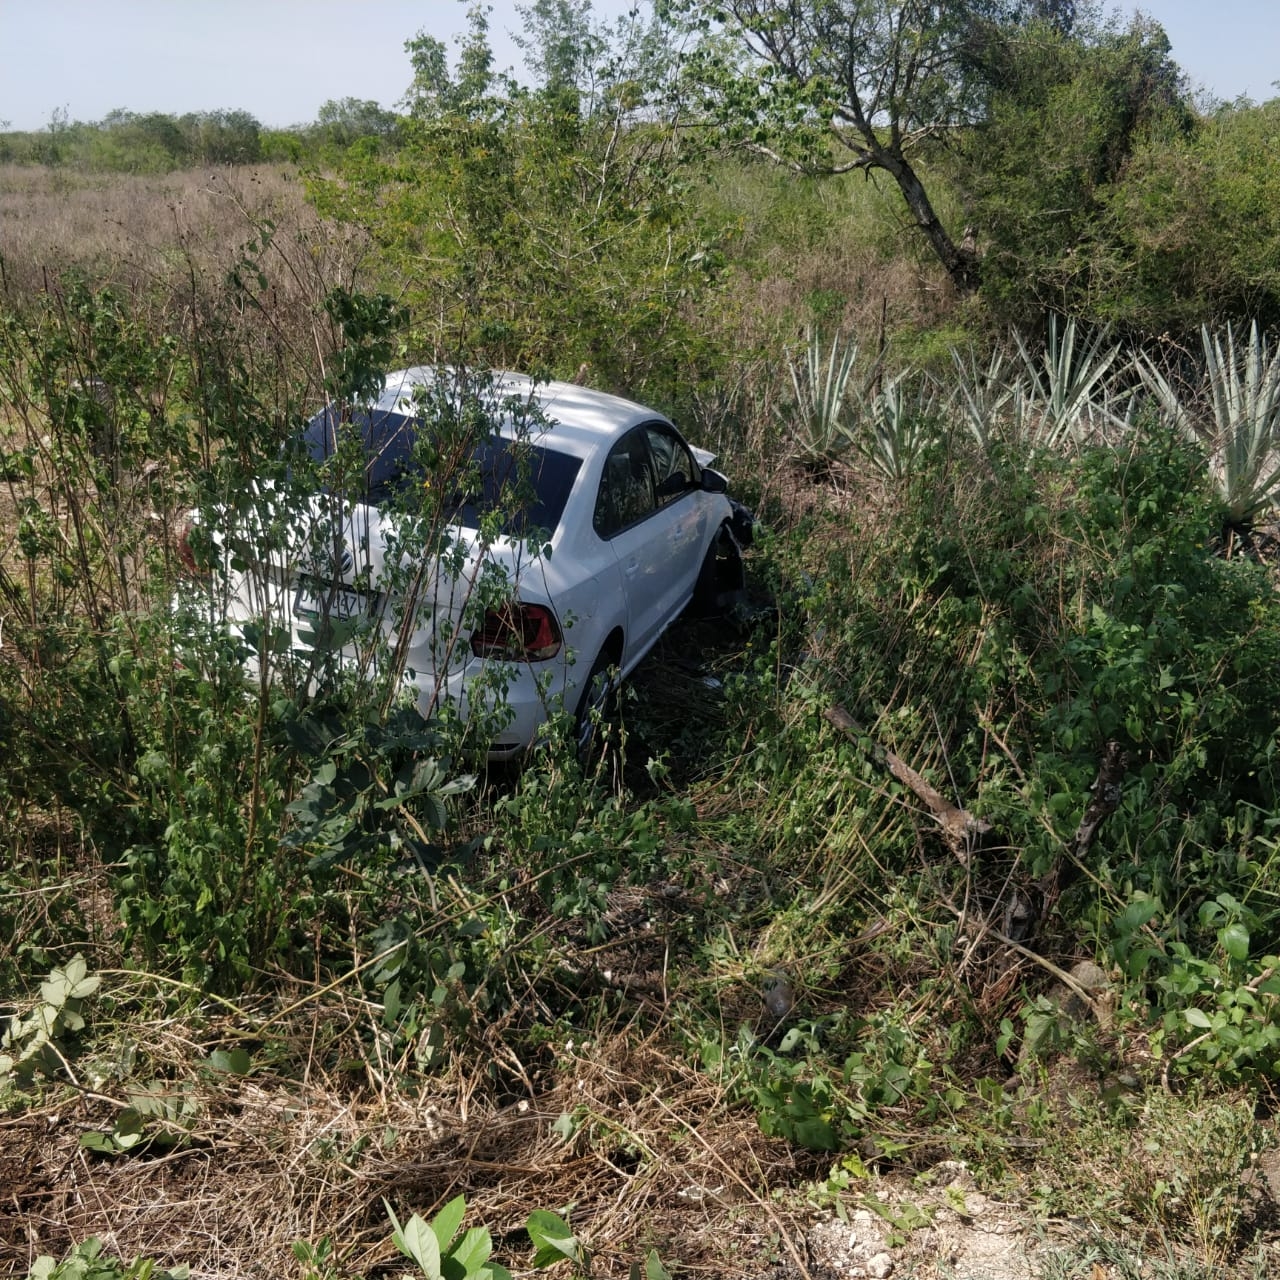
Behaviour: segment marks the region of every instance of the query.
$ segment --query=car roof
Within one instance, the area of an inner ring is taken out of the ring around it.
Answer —
[[[499,401],[513,397],[534,402],[548,421],[545,426],[537,425],[529,437],[538,442],[585,458],[619,437],[628,429],[645,422],[668,421],[663,415],[631,400],[571,383],[555,381],[536,381],[528,375],[507,371],[492,372],[492,392]],[[454,370],[429,366],[417,366],[388,374],[375,407],[390,412],[414,412],[413,395],[415,388],[432,385],[443,377],[458,376]],[[517,432],[510,418],[504,423],[502,433],[511,436]]]

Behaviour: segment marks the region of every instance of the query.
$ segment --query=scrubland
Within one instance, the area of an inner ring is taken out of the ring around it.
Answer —
[[[9,168],[0,172],[4,308],[0,331],[0,918],[1,1271],[25,1276],[41,1256],[65,1261],[59,1275],[153,1274],[370,1276],[456,1246],[445,1275],[479,1275],[485,1251],[446,1208],[457,1199],[507,1268],[584,1275],[851,1275],[884,1253],[900,1275],[1263,1277],[1276,1257],[1272,1090],[1280,1046],[1276,810],[1280,627],[1271,526],[1280,368],[1268,337],[1239,325],[1145,347],[1066,320],[1015,336],[983,321],[915,251],[874,186],[788,182],[760,166],[725,167],[704,203],[723,234],[709,292],[631,315],[641,390],[709,445],[761,521],[746,601],[730,619],[679,622],[625,689],[610,751],[582,767],[561,743],[501,775],[481,769],[460,725],[406,716],[382,675],[299,680],[279,654],[279,679],[246,685],[243,649],[175,604],[183,516],[242,495],[323,395],[347,398],[366,372],[432,358],[464,333],[474,357],[533,350],[535,335],[432,312],[373,231],[328,216],[315,178],[272,166],[142,177]],[[624,389],[600,334],[575,334],[548,370]],[[831,1256],[813,1225],[835,1221],[876,1247]],[[984,1273],[973,1248],[984,1227],[1019,1243]]]

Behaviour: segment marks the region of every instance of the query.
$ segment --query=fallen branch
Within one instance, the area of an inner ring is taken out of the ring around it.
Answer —
[[[1064,888],[1079,874],[1085,857],[1103,821],[1118,808],[1122,795],[1121,782],[1127,769],[1129,757],[1117,741],[1109,740],[1104,747],[1097,777],[1091,789],[1091,796],[1072,840],[1063,853],[1036,884],[1041,897],[1040,920],[1046,919]]]
[[[1098,1012],[1094,996],[1071,974],[1043,956],[1012,938],[985,919],[979,925],[979,933],[975,943],[988,935],[1043,969],[1054,977],[1075,994],[1096,1017]],[[943,902],[962,922],[966,914],[944,897]]]
[[[921,775],[893,752],[883,749],[886,767],[897,780],[907,787],[924,803],[938,823],[948,844],[961,862],[967,864],[974,845],[981,842],[992,830],[991,824],[951,802]],[[828,707],[823,716],[837,728],[852,737],[866,736],[865,731],[842,706]]]

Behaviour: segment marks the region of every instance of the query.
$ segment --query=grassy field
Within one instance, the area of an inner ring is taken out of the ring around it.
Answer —
[[[732,172],[716,197],[748,223],[708,325],[724,358],[717,397],[702,387],[689,417],[762,519],[746,607],[730,619],[674,626],[625,690],[621,749],[584,773],[564,750],[451,790],[473,768],[449,726],[409,726],[376,681],[321,690],[282,680],[245,692],[241,653],[171,607],[182,513],[231,501],[263,470],[350,351],[372,359],[330,301],[388,285],[362,236],[316,217],[287,173],[269,169],[95,182],[58,172],[0,172],[5,302],[0,380],[0,872],[0,1274],[21,1276],[96,1239],[102,1250],[53,1274],[122,1277],[135,1257],[209,1276],[412,1274],[398,1245],[458,1197],[510,1272],[608,1276],[1261,1277],[1275,1269],[1278,1188],[1271,1086],[1280,1054],[1275,747],[1280,620],[1269,528],[1271,434],[1250,481],[1213,416],[1212,386],[1162,363],[1179,417],[1132,354],[1054,327],[1047,343],[950,354],[965,313],[908,255],[864,186],[783,189],[760,171]],[[823,407],[820,384],[849,331],[862,338],[845,394]],[[385,348],[399,365],[418,356],[412,324]],[[392,780],[413,775],[415,791],[388,805]],[[456,1271],[480,1274],[476,1238]]]

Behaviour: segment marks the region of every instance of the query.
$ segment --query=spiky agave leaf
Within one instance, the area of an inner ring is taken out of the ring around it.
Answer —
[[[953,346],[950,352],[957,376],[948,401],[948,410],[959,417],[984,454],[989,454],[996,434],[1015,441],[1021,439],[1026,400],[1023,379],[1006,375],[1006,353],[998,348],[991,356],[985,368],[980,367],[973,347],[963,353]]]
[[[1059,448],[1067,439],[1079,446],[1100,425],[1111,425],[1121,420],[1113,411],[1105,380],[1120,352],[1119,344],[1107,345],[1107,331],[1097,331],[1077,350],[1077,324],[1073,317],[1060,327],[1057,315],[1050,317],[1047,346],[1038,360],[1019,332],[1014,334],[1017,346],[1030,380],[1030,409],[1035,420],[1032,427],[1034,443],[1047,448]]]
[[[1211,461],[1232,522],[1240,525],[1273,500],[1280,478],[1280,351],[1271,351],[1254,320],[1247,346],[1237,350],[1231,325],[1227,325],[1225,350],[1221,335],[1211,335],[1207,327],[1202,327],[1209,395],[1214,419],[1214,437]]]
[[[1206,448],[1212,478],[1227,508],[1228,520],[1234,525],[1245,525],[1259,510],[1273,502],[1280,487],[1280,350],[1272,351],[1254,321],[1247,344],[1238,348],[1231,325],[1221,334],[1213,334],[1206,325],[1200,330],[1205,359],[1205,379],[1198,395],[1185,398],[1148,356],[1139,355],[1135,365],[1165,424]],[[1209,412],[1197,411],[1197,405],[1206,402]]]
[[[838,330],[833,337],[829,352],[824,353],[819,332],[811,329],[807,334],[807,348],[803,364],[788,362],[795,402],[779,412],[794,442],[796,455],[806,465],[820,465],[830,462],[848,449],[853,441],[848,395],[859,352],[857,340],[852,335],[844,345]]]
[[[911,370],[903,370],[886,381],[871,403],[868,415],[870,431],[861,448],[865,457],[888,479],[898,481],[908,476],[916,457],[936,436],[936,390],[926,382],[911,383]]]
[[[1162,424],[1191,440],[1203,440],[1201,425],[1196,422],[1187,402],[1170,380],[1146,353],[1140,352],[1135,356],[1133,365],[1149,395]]]

